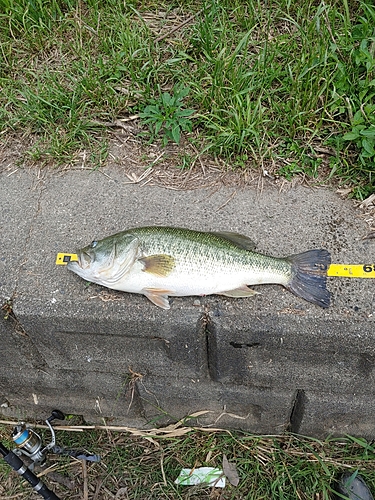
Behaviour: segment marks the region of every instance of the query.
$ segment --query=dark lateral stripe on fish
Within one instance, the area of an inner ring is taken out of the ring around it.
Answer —
[[[312,303],[325,308],[329,307],[331,296],[330,292],[326,289],[327,277],[327,270],[331,262],[331,257],[329,251],[322,249],[317,249],[287,257],[292,264],[292,279],[287,288],[296,295]]]

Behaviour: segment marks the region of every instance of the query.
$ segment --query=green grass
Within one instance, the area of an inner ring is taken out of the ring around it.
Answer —
[[[35,141],[30,153],[34,160],[65,163],[73,160],[78,151],[86,150],[90,163],[101,166],[106,159],[108,137],[106,128],[100,124],[156,108],[163,108],[163,95],[173,95],[173,89],[190,89],[178,109],[180,115],[167,118],[175,125],[169,130],[160,126],[161,141],[180,140],[179,132],[189,131],[190,127],[177,126],[185,110],[194,109],[196,113],[191,117],[194,133],[186,135],[198,151],[219,156],[234,168],[254,168],[266,164],[274,175],[292,176],[301,172],[313,178],[334,179],[352,186],[354,197],[363,198],[375,191],[374,171],[375,167],[375,8],[370,0],[334,0],[330,3],[282,0],[269,2],[230,0],[213,0],[157,3],[150,0],[119,2],[115,0],[0,0],[0,119],[2,127],[9,135],[20,132],[29,134]],[[189,22],[173,32],[175,27],[189,18]]]
[[[79,433],[63,431],[57,432],[57,445],[69,448],[84,449],[102,455],[102,462],[94,464],[88,463],[87,484],[91,499],[95,491],[99,491],[97,498],[103,500],[114,498],[120,488],[128,488],[124,498],[138,500],[155,499],[204,499],[209,498],[261,500],[274,498],[286,500],[329,500],[337,476],[344,471],[359,472],[374,492],[375,488],[375,451],[372,444],[357,438],[328,438],[324,441],[295,435],[275,436],[256,436],[238,432],[229,433],[192,430],[184,435],[161,438],[151,434],[143,438],[123,432],[96,430]],[[205,487],[184,487],[175,485],[174,481],[183,467],[191,468],[205,466],[222,468],[223,454],[236,466],[240,481],[237,487],[227,484],[220,497],[217,490]],[[63,499],[83,498],[82,494],[84,481],[80,462],[69,458],[50,455],[48,465],[55,463],[55,470],[60,476],[69,478],[73,484],[72,491],[47,478],[48,485]],[[0,495],[22,495],[25,500],[35,498],[27,485],[22,483],[16,474],[11,474],[8,466],[0,459]],[[0,437],[7,446],[11,446],[9,439],[11,427],[1,426]]]

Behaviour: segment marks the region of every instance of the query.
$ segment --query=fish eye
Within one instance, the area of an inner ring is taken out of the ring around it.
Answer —
[[[95,248],[97,246],[98,242],[94,240],[94,242],[93,240],[90,246],[91,248]]]

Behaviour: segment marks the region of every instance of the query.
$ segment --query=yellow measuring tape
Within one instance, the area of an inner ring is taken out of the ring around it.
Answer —
[[[56,259],[56,265],[66,265],[71,261],[78,261],[78,257],[77,254],[73,253],[58,253]]]
[[[336,277],[361,278],[375,278],[375,264],[352,264],[331,264],[327,271],[327,276]]]
[[[375,278],[375,264],[331,264],[327,271],[327,276],[334,277],[363,278]],[[58,253],[56,260],[56,265],[67,265],[71,261],[78,261],[78,256],[74,253]]]

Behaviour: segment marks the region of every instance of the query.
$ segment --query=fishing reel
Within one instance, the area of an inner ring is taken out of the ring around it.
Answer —
[[[44,465],[48,452],[54,448],[56,444],[55,432],[51,424],[54,419],[65,420],[65,416],[60,410],[53,410],[50,417],[45,420],[51,434],[51,441],[48,445],[44,446],[41,437],[28,424],[21,422],[14,427],[12,434],[12,438],[17,447],[13,452],[20,456],[23,455],[31,459],[32,463],[38,465]]]
[[[51,434],[51,442],[44,447],[41,436],[35,432],[30,425],[23,422],[18,423],[14,428],[12,434],[12,438],[17,447],[12,451],[19,456],[23,455],[29,458],[32,462],[29,467],[32,471],[35,465],[44,466],[48,452],[60,455],[70,456],[78,459],[96,462],[100,461],[100,457],[96,455],[79,450],[73,450],[62,448],[56,445],[56,440],[55,431],[51,424],[54,419],[65,420],[65,416],[60,410],[53,410],[50,416],[45,421]]]
[[[12,438],[17,447],[12,452],[0,441],[0,454],[8,465],[29,483],[35,491],[46,500],[61,500],[58,496],[45,485],[33,471],[36,464],[42,466],[45,464],[48,452],[50,452],[61,455],[67,455],[81,460],[85,460],[93,462],[100,462],[100,456],[78,450],[72,450],[56,446],[56,441],[55,432],[51,424],[54,419],[64,420],[65,416],[60,410],[53,410],[49,418],[45,421],[51,433],[51,442],[44,447],[41,437],[33,430],[31,426],[23,422],[18,423],[14,428],[12,434]],[[31,464],[27,467],[20,457],[23,456],[27,457]]]

